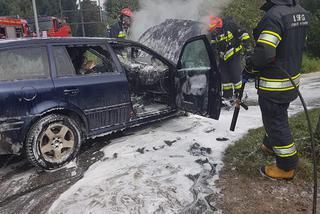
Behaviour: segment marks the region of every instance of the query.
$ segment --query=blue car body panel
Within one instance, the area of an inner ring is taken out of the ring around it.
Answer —
[[[175,114],[178,110],[175,104],[174,75],[176,65],[150,49],[138,43],[124,40],[91,38],[51,38],[49,39],[30,39],[10,41],[0,41],[0,51],[16,48],[37,47],[46,47],[49,64],[49,75],[45,78],[41,78],[30,80],[4,81],[0,81],[0,154],[6,154],[10,153],[17,154],[21,153],[23,145],[29,130],[35,121],[48,114],[57,113],[76,116],[80,121],[87,138],[91,138],[107,134],[111,132],[167,118]],[[172,97],[170,101],[170,108],[160,112],[142,117],[137,118],[133,117],[133,111],[126,74],[119,61],[109,44],[117,42],[128,45],[135,45],[147,50],[156,56],[168,66],[170,70],[170,77],[172,80]],[[53,55],[52,50],[52,46],[69,45],[91,45],[100,44],[105,46],[113,57],[118,72],[108,73],[98,75],[58,77]]]
[[[14,48],[18,48],[43,46],[47,47],[50,71],[50,75],[44,79],[9,81],[0,81],[0,154],[6,154],[11,153],[16,154],[20,153],[29,130],[33,123],[43,116],[47,114],[63,112],[68,114],[72,113],[78,116],[83,122],[87,137],[93,137],[106,134],[110,132],[145,123],[149,121],[155,121],[161,119],[165,115],[171,114],[177,110],[173,109],[169,112],[144,118],[132,119],[132,108],[128,88],[128,82],[125,74],[119,62],[115,60],[119,72],[115,73],[107,73],[102,75],[82,76],[77,76],[58,78],[51,50],[51,45],[84,44],[102,44],[107,45],[109,41],[107,39],[61,38],[59,39],[30,39],[19,41],[0,41],[0,51]],[[65,93],[75,88],[79,91],[75,93]],[[116,60],[114,53],[110,52]],[[110,41],[117,42],[115,39]]]

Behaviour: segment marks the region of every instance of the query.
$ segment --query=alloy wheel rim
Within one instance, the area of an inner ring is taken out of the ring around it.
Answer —
[[[46,161],[53,162],[53,163],[65,161],[72,153],[74,149],[75,143],[75,137],[73,131],[67,126],[63,124],[59,123],[53,123],[48,126],[42,133],[39,139],[40,143],[40,151]]]

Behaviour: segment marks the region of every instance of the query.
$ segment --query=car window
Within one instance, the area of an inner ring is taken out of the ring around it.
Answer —
[[[100,46],[67,46],[66,49],[73,65],[76,75],[93,75],[105,73],[113,73],[117,71],[115,64],[110,54],[104,47]]]
[[[17,80],[31,79],[44,78],[49,78],[49,67],[47,51],[45,47],[39,47],[33,48],[27,47],[29,48],[19,48],[7,50],[0,51],[0,81]]]
[[[120,62],[126,71],[127,76],[129,80],[133,80],[138,78],[140,83],[142,82],[145,85],[150,85],[155,83],[159,81],[159,78],[166,76],[169,71],[169,67],[154,55],[145,51],[138,47],[132,46],[127,46],[119,44],[112,44],[113,49],[118,57]]]
[[[198,40],[187,44],[184,50],[181,60],[181,68],[184,69],[201,68],[206,69],[210,69],[210,59],[207,51],[206,46],[203,40]]]
[[[57,47],[53,47],[53,53],[58,76],[71,76],[76,74],[74,67],[68,54],[64,46],[59,46]]]

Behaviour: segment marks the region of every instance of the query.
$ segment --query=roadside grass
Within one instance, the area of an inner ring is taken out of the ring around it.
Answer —
[[[227,149],[225,154],[224,161],[226,170],[236,170],[240,174],[250,177],[259,176],[258,168],[266,164],[274,162],[275,161],[274,157],[266,155],[261,151],[260,147],[265,133],[264,128],[255,129],[249,130],[248,134]],[[297,169],[296,179],[308,180],[308,181],[312,179],[312,166],[311,145],[306,118],[304,113],[299,113],[289,119],[290,126],[294,140],[298,149],[300,158],[298,170]],[[312,126],[315,130],[320,114],[320,108],[309,111],[312,124]],[[319,135],[316,141],[317,148],[320,144]],[[319,147],[317,150],[317,161],[319,164]],[[318,164],[318,171],[320,171],[320,167]]]
[[[307,55],[309,54],[305,54],[303,55],[302,66],[302,73],[309,73],[313,72],[320,71],[320,59],[312,56]]]

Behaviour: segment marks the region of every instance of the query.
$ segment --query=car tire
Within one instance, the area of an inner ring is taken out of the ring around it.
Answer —
[[[68,116],[52,114],[44,117],[35,122],[28,133],[25,143],[25,150],[27,158],[32,165],[45,169],[53,169],[58,168],[64,165],[74,159],[78,152],[80,148],[81,143],[83,139],[82,131],[80,127],[76,121]]]

